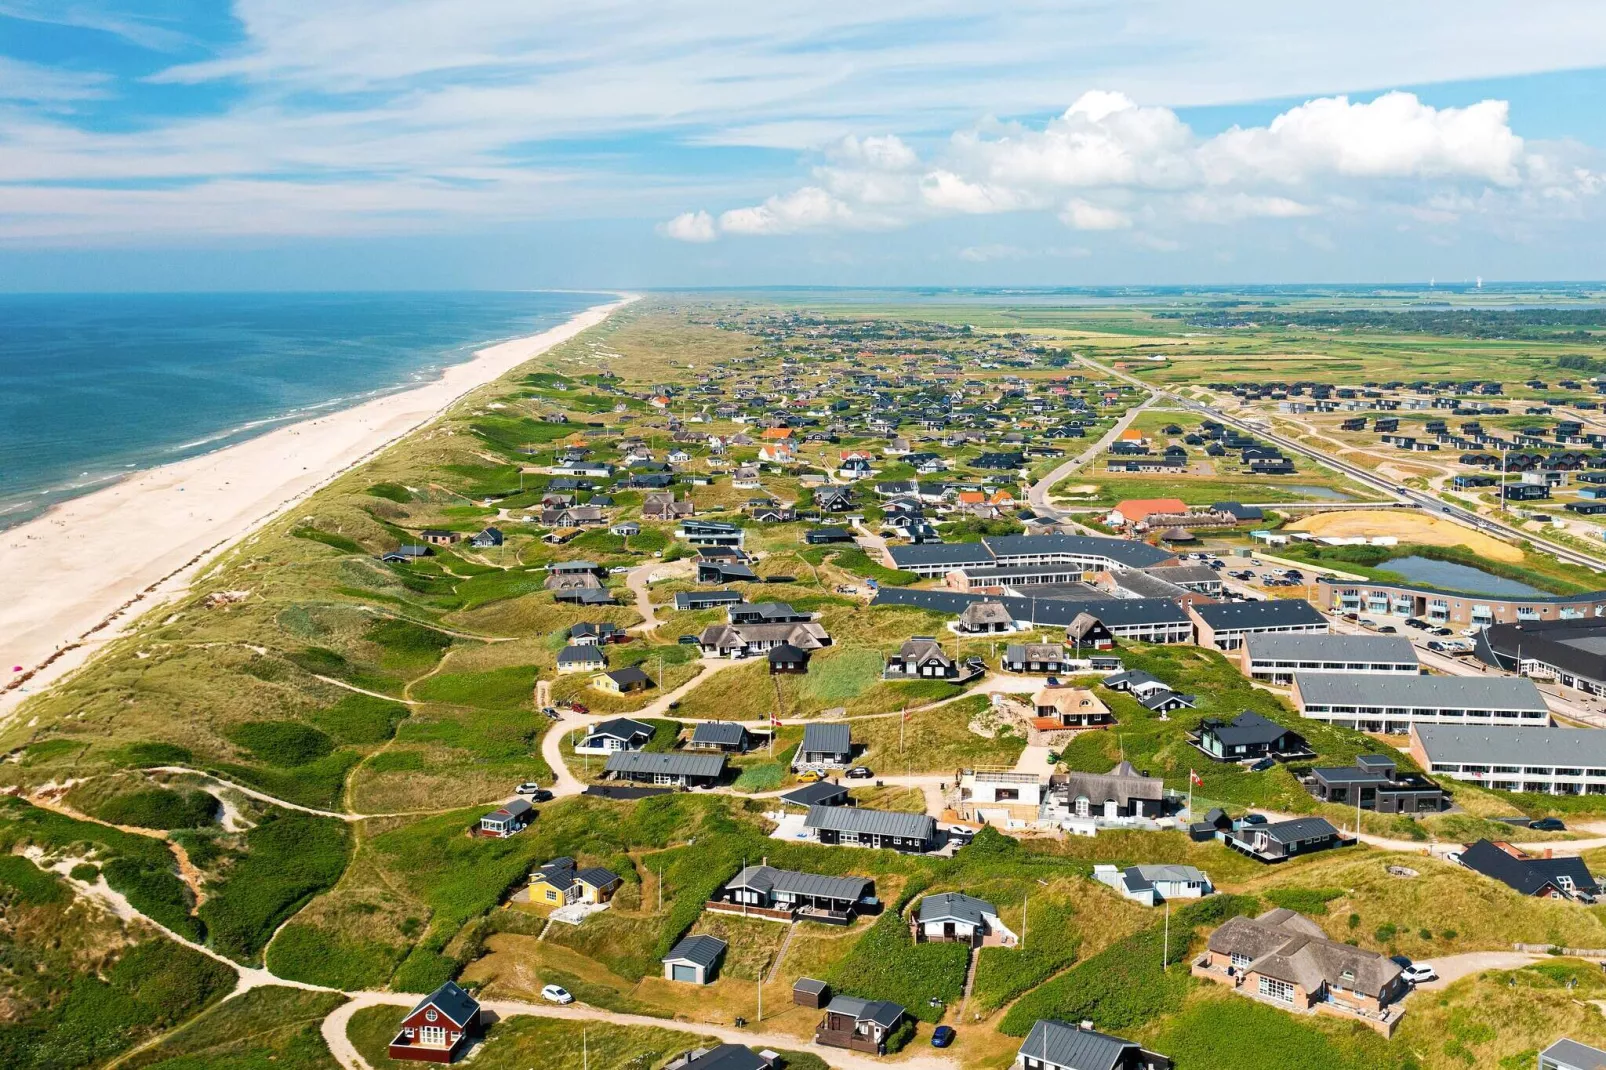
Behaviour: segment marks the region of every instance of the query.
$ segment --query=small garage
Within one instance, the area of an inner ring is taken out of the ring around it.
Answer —
[[[714,980],[727,947],[725,942],[712,936],[698,935],[687,937],[676,944],[662,960],[665,979],[699,985],[706,985]]]
[[[794,985],[793,998],[795,1005],[816,1009],[825,1007],[830,1001],[831,993],[829,985],[822,981],[805,977],[798,980]]]

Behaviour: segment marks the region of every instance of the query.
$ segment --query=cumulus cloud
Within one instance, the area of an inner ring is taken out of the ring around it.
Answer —
[[[1176,247],[1163,233],[1169,227],[1302,219],[1391,207],[1443,216],[1442,204],[1509,198],[1556,207],[1595,194],[1605,185],[1598,173],[1546,151],[1535,151],[1511,128],[1508,104],[1492,99],[1465,107],[1436,108],[1405,92],[1389,92],[1367,102],[1337,96],[1310,100],[1275,117],[1264,126],[1238,127],[1203,138],[1169,108],[1142,105],[1120,92],[1086,91],[1061,113],[1038,126],[990,121],[955,133],[925,158],[896,136],[846,137],[825,149],[808,185],[755,206],[728,210],[701,236],[783,234],[814,228],[906,225],[946,216],[1051,211],[1065,227],[1080,231],[1135,230],[1133,240],[1152,249]]]
[[[693,212],[684,212],[661,225],[659,229],[662,234],[675,240],[692,243],[706,243],[716,239],[715,222],[707,211],[701,210]]]

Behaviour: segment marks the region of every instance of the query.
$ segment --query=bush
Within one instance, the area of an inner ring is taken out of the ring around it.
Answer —
[[[86,883],[93,883],[100,878],[100,868],[93,863],[82,862],[73,866],[69,875],[74,879]]]
[[[244,853],[232,862],[220,887],[214,887],[199,912],[210,933],[213,948],[243,962],[254,962],[278,925],[316,895],[332,887],[344,869],[351,850],[351,834],[344,821],[297,812],[272,809],[245,836]]]
[[[1347,919],[1347,925],[1352,930],[1358,928],[1361,922],[1361,916],[1357,913],[1351,913]]]
[[[983,1013],[1002,1006],[1075,962],[1079,948],[1079,938],[1073,928],[1074,914],[1067,906],[1055,903],[1030,907],[1030,931],[1051,934],[1045,939],[1040,938],[1019,949],[985,948],[978,951],[971,997],[976,1008]]]
[[[67,902],[71,897],[67,889],[54,874],[40,869],[27,859],[16,855],[0,855],[0,909],[16,904],[35,906]],[[74,867],[73,875],[76,879],[93,880],[98,874],[98,868],[88,863]],[[80,877],[78,871],[87,868],[90,872],[90,877]]]
[[[1398,933],[1397,927],[1393,923],[1387,922],[1379,926],[1373,933],[1375,941],[1381,944],[1386,944],[1393,940]]]
[[[381,482],[368,487],[366,493],[400,504],[405,504],[413,501],[413,494],[400,484],[388,482]]]
[[[188,748],[168,742],[148,741],[129,744],[121,749],[117,756],[119,760],[129,765],[142,768],[155,766],[174,765],[187,765],[193,761],[193,754]]]
[[[352,692],[334,705],[312,715],[313,722],[340,744],[377,745],[393,737],[397,725],[410,714],[406,705]]]
[[[321,543],[346,553],[365,553],[364,549],[360,544],[349,538],[344,536],[319,530],[312,527],[304,526],[295,528],[290,532],[293,537],[305,539]]]
[[[1313,916],[1327,914],[1329,902],[1344,895],[1343,889],[1327,887],[1321,888],[1290,888],[1269,889],[1261,894],[1274,906]]]
[[[895,911],[887,910],[844,958],[838,961],[825,978],[836,991],[865,998],[899,1003],[913,1016],[934,1022],[942,1018],[943,1008],[928,1005],[934,997],[950,1004],[962,996],[970,950],[960,943],[914,943],[905,920]]]
[[[112,824],[166,830],[204,827],[213,824],[218,806],[217,800],[205,791],[193,790],[182,793],[168,788],[149,788],[113,796],[101,803],[95,815]]]
[[[230,740],[248,751],[258,760],[274,766],[289,767],[305,765],[333,753],[334,741],[325,733],[296,721],[279,720],[247,722],[236,726],[225,734]]]
[[[137,858],[113,857],[104,864],[103,872],[109,886],[126,896],[133,907],[172,931],[197,942],[204,938],[203,924],[190,913],[192,900],[189,890],[173,871],[170,864]]]

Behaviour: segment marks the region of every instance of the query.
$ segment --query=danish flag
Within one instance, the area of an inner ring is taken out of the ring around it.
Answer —
[[[1190,768],[1189,773],[1189,779],[1191,784],[1195,786],[1203,786],[1203,779],[1194,770]]]

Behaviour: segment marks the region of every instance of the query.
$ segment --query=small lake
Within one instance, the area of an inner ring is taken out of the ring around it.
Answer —
[[[1319,486],[1297,485],[1283,484],[1281,488],[1297,493],[1306,498],[1339,502],[1351,500],[1349,496],[1332,488]]]
[[[1386,561],[1378,567],[1400,575],[1412,582],[1424,584],[1443,590],[1491,596],[1514,597],[1544,595],[1548,593],[1521,582],[1493,575],[1475,567],[1413,555]]]

